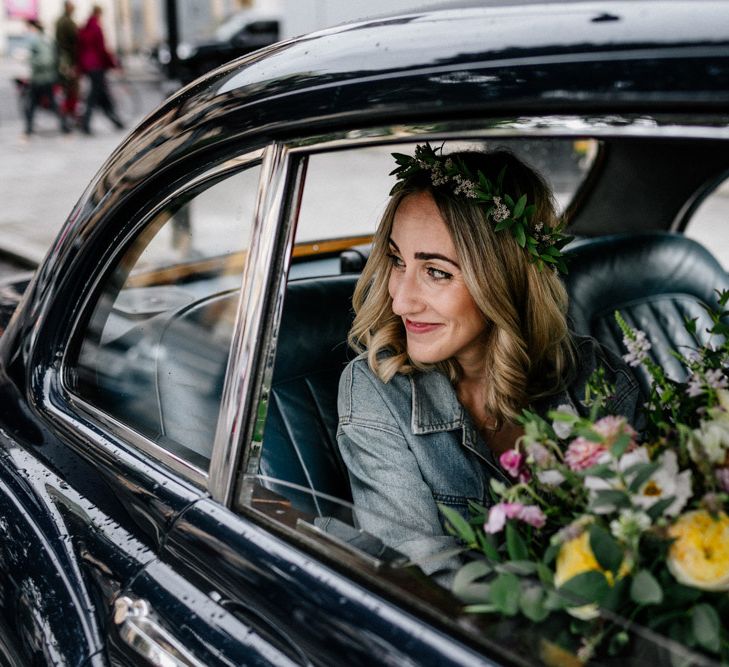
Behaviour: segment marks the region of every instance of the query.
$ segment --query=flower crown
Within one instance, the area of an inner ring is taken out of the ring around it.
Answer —
[[[535,219],[536,205],[527,203],[526,194],[522,195],[516,202],[502,189],[506,166],[502,168],[495,184],[478,169],[475,178],[461,158],[442,155],[442,147],[434,149],[427,143],[416,147],[414,157],[399,153],[392,154],[398,165],[389,175],[396,175],[397,181],[389,194],[395,194],[404,187],[404,182],[420,172],[428,172],[433,187],[446,188],[455,196],[463,196],[487,207],[486,216],[494,225],[494,231],[509,230],[518,244],[527,251],[531,261],[537,264],[540,270],[546,265],[566,274],[567,268],[561,248],[573,238],[563,233],[564,224],[553,227]]]

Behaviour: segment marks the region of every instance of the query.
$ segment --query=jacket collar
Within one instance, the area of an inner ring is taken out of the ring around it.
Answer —
[[[466,422],[466,415],[463,407],[459,402],[454,388],[448,378],[442,373],[437,371],[423,372],[415,372],[409,375],[412,391],[412,419],[411,428],[414,435],[448,431],[463,428]]]

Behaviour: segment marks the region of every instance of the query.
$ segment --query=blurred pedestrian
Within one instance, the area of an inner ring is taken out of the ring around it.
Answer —
[[[77,64],[78,27],[72,18],[75,7],[73,2],[67,0],[64,4],[64,12],[58,19],[55,26],[55,36],[58,55],[58,65],[59,79],[63,87],[65,95],[61,110],[69,120],[75,120],[79,93],[79,76]]]
[[[47,101],[48,107],[59,117],[61,129],[64,133],[69,131],[65,117],[59,109],[54,96],[53,86],[57,79],[57,64],[55,48],[50,39],[44,34],[42,24],[36,20],[28,19],[26,23],[30,35],[29,39],[30,65],[31,70],[28,94],[25,110],[25,134],[30,136],[33,132],[33,122],[36,109],[43,101]]]
[[[85,26],[78,31],[78,63],[80,71],[88,77],[90,84],[90,88],[85,102],[86,106],[81,126],[82,130],[87,134],[91,134],[90,121],[94,107],[98,105],[113,124],[120,129],[124,127],[114,107],[113,101],[110,95],[106,78],[106,71],[118,66],[116,59],[106,48],[104,36],[100,21],[102,10],[100,6],[94,5],[90,16]]]

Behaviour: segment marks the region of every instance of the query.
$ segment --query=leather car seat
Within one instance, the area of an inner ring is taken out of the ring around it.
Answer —
[[[299,489],[267,482],[267,486],[288,498],[297,509],[321,516],[335,516],[349,520],[340,506],[312,493],[314,491],[351,502],[351,495],[346,468],[340,456],[336,441],[338,384],[341,373],[348,360],[354,356],[346,341],[353,317],[351,298],[358,275],[343,275],[299,280],[288,284],[282,319],[280,327],[260,464],[261,475],[295,484]]]
[[[712,254],[696,241],[676,233],[647,233],[643,234],[618,234],[575,242],[565,252],[569,261],[565,284],[570,297],[569,314],[573,330],[579,334],[591,335],[621,355],[625,353],[621,332],[614,318],[617,309],[634,329],[644,330],[652,344],[650,355],[675,380],[685,380],[684,368],[671,354],[671,350],[679,350],[684,346],[695,346],[697,341],[684,329],[685,318],[697,318],[697,340],[704,343],[708,337],[705,330],[711,322],[703,306],[717,306],[716,289],[729,289],[729,276]],[[649,385],[647,373],[641,367],[636,374],[646,390]]]

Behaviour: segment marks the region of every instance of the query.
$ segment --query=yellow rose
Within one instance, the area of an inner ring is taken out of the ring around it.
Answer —
[[[682,514],[669,529],[669,535],[675,539],[670,548],[667,560],[668,568],[677,581],[685,585],[709,591],[729,591],[729,516],[720,511],[715,519],[707,510],[697,510]]]
[[[609,585],[613,586],[614,580],[613,573],[602,568],[597,561],[591,549],[588,531],[583,531],[579,536],[563,543],[557,557],[554,581],[555,587],[559,588],[569,580],[578,575],[586,572],[595,570],[603,573]],[[593,603],[576,607],[568,608],[567,611],[572,615],[582,620],[590,620],[598,616],[598,606]],[[624,560],[618,572],[618,579],[626,575],[629,570],[628,563]]]

